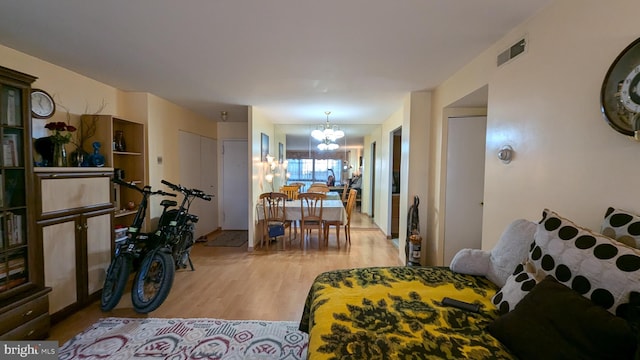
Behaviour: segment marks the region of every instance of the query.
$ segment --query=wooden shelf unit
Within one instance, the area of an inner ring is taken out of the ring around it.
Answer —
[[[96,126],[96,134],[84,145],[89,147],[92,142],[97,141],[101,143],[101,152],[105,157],[106,166],[124,171],[124,181],[131,182],[141,187],[148,183],[147,172],[147,147],[145,125],[141,123],[136,122],[110,115],[98,115],[86,114],[81,116],[82,126],[87,126],[94,121]],[[125,210],[127,202],[133,202],[137,208],[140,201],[140,193],[115,184],[113,189],[115,206],[114,219],[114,226],[127,226],[131,224],[136,211]],[[122,131],[125,143],[125,151],[115,151],[114,139],[116,131]]]

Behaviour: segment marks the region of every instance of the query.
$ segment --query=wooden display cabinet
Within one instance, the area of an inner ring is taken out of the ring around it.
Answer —
[[[31,84],[35,81],[35,77],[5,68],[0,67],[0,138],[2,142],[0,161],[0,340],[46,339],[49,331],[48,294],[50,289],[44,286],[43,255],[42,247],[33,234],[33,167],[32,163],[30,102]]]

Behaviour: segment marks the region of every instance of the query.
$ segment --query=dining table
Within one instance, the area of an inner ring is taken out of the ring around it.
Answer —
[[[340,198],[336,199],[323,200],[323,220],[332,221],[337,221],[346,222],[346,211]],[[301,209],[301,200],[297,199],[298,200],[289,200],[285,202],[285,219],[293,221],[300,220],[302,216]],[[260,202],[256,205],[257,217],[258,220],[263,220],[264,218],[263,204]]]
[[[342,223],[346,223],[346,211],[342,201],[333,199],[328,200],[324,199],[323,202],[323,220],[330,221],[339,221]],[[297,199],[298,200],[287,200],[285,203],[285,219],[295,222],[301,220],[302,215],[301,204],[301,200]],[[259,201],[256,207],[257,218],[256,227],[256,239],[261,239],[264,235],[264,230],[263,226],[264,218],[263,203]],[[295,231],[295,239],[298,236],[297,231]]]

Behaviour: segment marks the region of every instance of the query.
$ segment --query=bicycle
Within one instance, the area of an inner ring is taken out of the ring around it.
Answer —
[[[190,265],[192,271],[195,270],[190,257],[190,253],[194,240],[195,225],[199,219],[198,215],[188,213],[192,202],[196,197],[210,202],[212,196],[196,189],[191,189],[162,180],[162,182],[173,190],[183,194],[183,200],[178,208],[168,210],[168,203],[165,203],[162,215],[159,221],[155,237],[158,240],[153,249],[146,254],[142,262],[141,267],[134,280],[132,292],[132,301],[135,311],[139,313],[148,313],[158,308],[167,297],[172,286],[175,270],[185,268]]]
[[[147,185],[141,188],[132,183],[128,183],[118,179],[112,179],[114,183],[124,186],[142,193],[142,199],[131,225],[127,229],[127,238],[117,243],[116,243],[114,255],[107,270],[101,296],[101,311],[111,311],[119,302],[134,266],[134,260],[141,258],[146,254],[149,236],[153,234],[143,233],[139,232],[144,222],[149,197],[154,195],[171,196],[176,197],[176,194],[165,192],[161,190],[155,191],[151,191],[151,187]],[[175,201],[167,200],[163,200],[163,204],[177,204]]]

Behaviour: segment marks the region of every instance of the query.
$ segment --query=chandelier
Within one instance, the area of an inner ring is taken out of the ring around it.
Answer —
[[[311,136],[319,141],[327,141],[334,142],[339,139],[345,136],[344,132],[334,125],[330,125],[329,120],[330,111],[325,111],[326,117],[327,117],[325,125],[318,126],[318,128],[312,131]]]
[[[321,143],[317,145],[318,149],[322,151],[327,150],[335,150],[339,148],[339,146],[337,143],[333,142],[327,138],[324,138]]]

